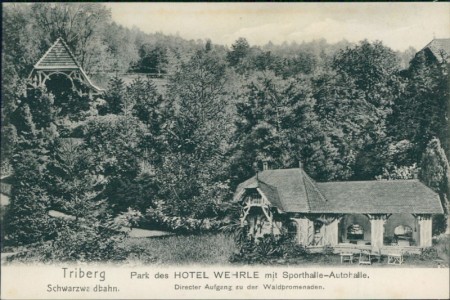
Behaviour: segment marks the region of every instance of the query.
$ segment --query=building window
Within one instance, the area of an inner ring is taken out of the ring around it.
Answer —
[[[351,224],[347,229],[347,239],[350,240],[364,240],[364,229],[361,225],[357,224]]]

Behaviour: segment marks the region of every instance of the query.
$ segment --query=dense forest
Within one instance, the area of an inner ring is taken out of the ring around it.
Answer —
[[[36,3],[6,5],[3,12],[2,71],[2,173],[10,173],[13,178],[11,201],[3,221],[9,243],[17,245],[40,244],[51,240],[53,252],[67,257],[73,251],[105,259],[114,254],[118,218],[134,226],[148,226],[186,233],[216,230],[229,220],[232,195],[237,184],[254,175],[264,160],[269,160],[273,168],[297,167],[300,160],[306,170],[316,181],[409,179],[417,176],[440,195],[444,206],[448,208],[450,147],[448,125],[449,81],[447,60],[430,61],[423,53],[411,49],[397,53],[379,41],[341,42],[331,45],[324,40],[277,45],[253,46],[241,37],[229,47],[215,44],[210,40],[189,41],[177,36],[144,33],[138,28],[125,28],[112,21],[110,11],[100,3]],[[89,76],[109,78],[105,93],[95,99],[68,90],[64,97],[55,95],[43,87],[26,90],[28,76],[34,65],[59,36],[64,39]],[[133,72],[150,74],[164,81],[165,89],[160,89],[153,78],[143,75],[126,84],[122,76]],[[65,213],[67,218],[53,218],[47,213],[54,210]],[[435,220],[437,232],[445,229],[443,218]]]

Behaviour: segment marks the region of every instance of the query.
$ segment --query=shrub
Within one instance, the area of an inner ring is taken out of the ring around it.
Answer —
[[[283,257],[286,258],[294,258],[305,257],[310,254],[309,253],[306,248],[302,245],[298,244],[295,239],[289,238],[290,239],[285,239],[283,243],[282,242],[282,247]]]
[[[250,264],[257,263],[261,263],[266,264],[275,262],[281,259],[286,259],[299,258],[308,255],[307,250],[301,245],[297,244],[295,240],[287,235],[284,234],[276,236],[267,234],[255,240],[252,236],[248,238],[238,246],[239,250],[230,257],[230,262],[241,262]]]
[[[118,261],[125,260],[127,256],[119,245],[121,241],[125,237],[125,233],[120,232],[110,217],[101,217],[91,218],[87,217],[83,219],[75,220],[61,221],[57,231],[56,235],[53,239],[32,244],[26,245],[20,253],[9,257],[8,261],[31,262],[95,262]]]
[[[436,238],[435,243],[433,246],[434,249],[436,249],[437,254],[439,258],[443,259],[448,264],[450,264],[450,234],[442,234]]]
[[[211,265],[226,264],[232,252],[236,250],[233,240],[229,237],[223,234],[205,234],[203,235],[193,235],[171,236],[156,238],[149,238],[145,239],[127,238],[120,244],[128,256],[128,260],[133,262],[136,261],[140,264],[155,264],[174,265],[197,264]]]
[[[438,258],[437,249],[432,247],[431,248],[427,248],[423,250],[421,256],[420,254],[420,259],[423,260],[434,260]]]
[[[156,225],[162,229],[164,229],[179,233],[187,234],[192,233],[207,232],[211,232],[218,231],[223,224],[222,221],[211,218],[203,218],[201,219],[189,217],[173,216],[167,215],[166,210],[165,204],[162,200],[155,203],[155,208],[150,208],[146,210],[145,217],[145,221],[151,224]]]
[[[5,238],[13,245],[19,246],[38,242],[50,239],[55,234],[56,230],[59,225],[57,221],[49,217],[46,210],[50,201],[48,196],[44,189],[35,186],[25,185],[13,189],[13,193],[10,204],[6,210],[4,223],[5,229]]]
[[[266,257],[262,257],[258,251],[257,252],[256,244],[253,238],[250,238],[246,240],[240,245],[239,244],[239,249],[234,253],[233,253],[229,259],[230,262],[235,263],[240,263],[238,262],[250,264],[256,263],[260,263],[266,260],[268,258]]]
[[[248,226],[241,226],[241,224],[240,220],[236,219],[228,221],[223,222],[226,223],[219,229],[227,235],[232,236],[235,243],[238,247],[240,247],[247,241],[248,237]]]
[[[127,211],[120,214],[116,217],[115,221],[117,225],[122,226],[131,227],[129,228],[137,227],[140,223],[143,217],[140,211],[134,209],[130,207],[129,207]]]

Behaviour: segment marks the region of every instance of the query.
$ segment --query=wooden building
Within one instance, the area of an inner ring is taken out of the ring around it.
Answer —
[[[248,226],[249,234],[257,238],[269,233],[274,234],[289,233],[294,235],[299,244],[312,248],[332,247],[338,251],[345,251],[350,248],[367,249],[379,252],[387,251],[389,247],[402,247],[413,253],[432,245],[432,214],[444,214],[438,194],[433,191],[417,180],[367,181],[330,182],[316,182],[301,168],[264,170],[238,186],[234,199],[242,204],[241,226]]]
[[[450,59],[450,38],[445,38],[447,39],[434,39],[429,43],[422,49],[416,53],[416,57],[419,55],[424,55],[427,61],[432,63],[436,62],[441,63],[445,60],[448,62],[449,57]]]
[[[35,65],[29,76],[32,87],[45,86],[57,95],[59,92],[63,93],[68,90],[75,90],[82,94],[87,94],[91,96],[98,94],[104,91],[104,90],[94,85],[74,56],[67,45],[62,38],[58,38],[54,43],[40,59]]]

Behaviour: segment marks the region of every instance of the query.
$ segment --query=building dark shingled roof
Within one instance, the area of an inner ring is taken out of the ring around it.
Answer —
[[[279,196],[278,190],[277,188],[264,183],[265,182],[260,182],[259,181],[258,186],[262,192],[271,203],[278,208],[284,212],[284,208]]]
[[[443,211],[438,194],[433,191],[417,180],[373,181],[357,181],[339,182],[317,183],[307,175],[303,169],[282,169],[278,170],[266,170],[259,173],[257,180],[255,176],[240,184],[237,189],[236,195],[242,195],[242,190],[259,187],[272,204],[285,212],[312,213],[406,213],[441,214]]]
[[[323,210],[329,210],[333,212],[340,212],[345,213],[349,212],[356,213],[426,213],[430,214],[437,213],[443,213],[443,211],[438,194],[433,191],[418,180],[392,180],[388,181],[356,181],[340,182],[318,183],[318,187],[328,200],[327,206]]]
[[[427,45],[422,50],[422,51],[425,49],[429,49],[436,59],[441,62],[444,59],[448,59],[450,56],[450,38],[446,38],[448,39],[434,39]]]
[[[303,181],[303,173],[301,169],[286,169],[282,170],[267,170],[263,171],[258,174],[258,181],[270,186],[276,188],[278,195],[278,201],[281,202],[277,205],[273,202],[273,199],[268,199],[274,205],[286,212],[308,211],[309,209],[305,185]],[[238,186],[238,192],[243,188],[255,188],[255,177],[253,177]]]

